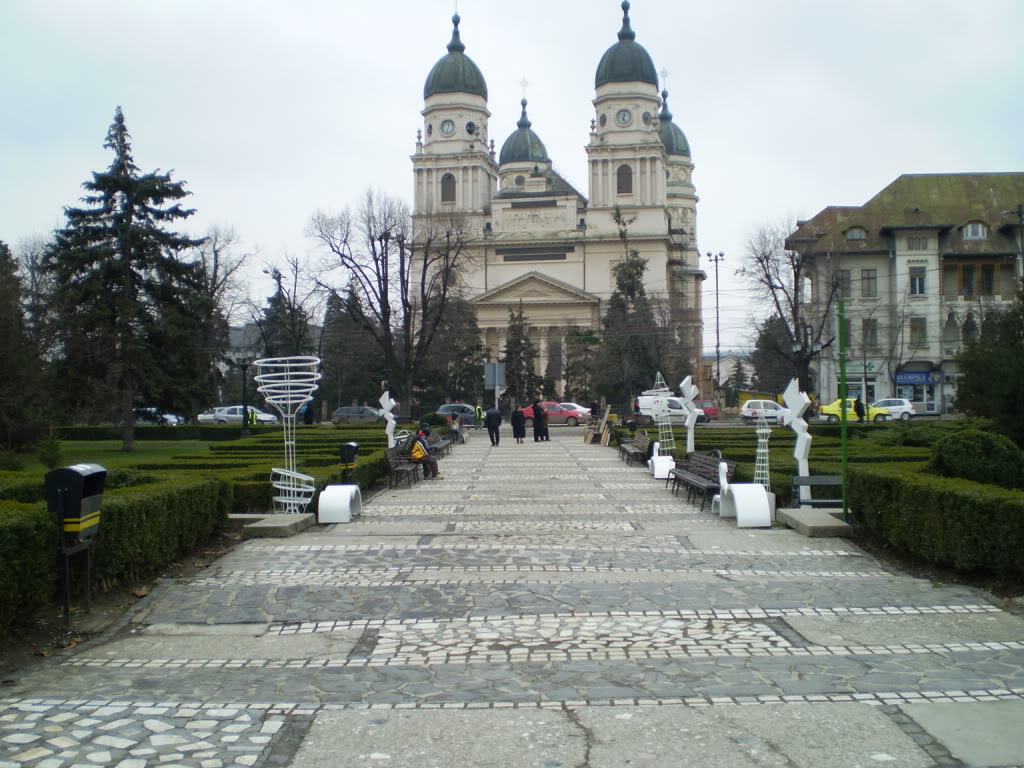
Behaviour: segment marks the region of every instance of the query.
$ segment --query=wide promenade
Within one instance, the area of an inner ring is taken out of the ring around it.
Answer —
[[[741,530],[677,498],[640,468],[627,468],[612,449],[583,444],[579,429],[553,429],[551,442],[491,446],[482,432],[441,462],[443,479],[376,494],[358,521],[284,539],[249,540],[195,578],[163,581],[118,628],[99,640],[42,663],[0,693],[0,768],[310,766],[607,768],[612,766],[695,767],[1012,766],[1024,763],[1024,621],[973,589],[936,584],[893,571],[842,539],[805,539],[788,530]]]

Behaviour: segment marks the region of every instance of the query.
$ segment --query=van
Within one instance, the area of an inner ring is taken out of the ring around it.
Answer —
[[[651,422],[655,421],[655,410],[662,407],[667,406],[669,413],[670,423],[677,424],[684,424],[686,419],[686,411],[679,398],[668,394],[658,394],[656,395],[642,395],[638,398],[641,417],[646,417],[647,421]],[[703,414],[698,408],[698,421]]]

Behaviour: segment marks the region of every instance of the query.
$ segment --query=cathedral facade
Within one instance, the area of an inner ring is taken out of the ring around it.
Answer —
[[[696,193],[692,178],[694,167],[686,137],[673,120],[651,56],[636,40],[629,16],[629,2],[622,2],[623,16],[617,40],[603,55],[596,68],[594,106],[588,142],[588,190],[585,196],[557,172],[527,113],[527,101],[523,98],[521,118],[499,148],[490,136],[487,86],[482,72],[466,54],[456,14],[447,53],[432,67],[424,85],[423,123],[412,158],[414,169],[414,222],[446,210],[462,215],[471,234],[472,266],[459,279],[473,305],[490,361],[502,359],[510,311],[522,307],[535,347],[539,350],[538,373],[554,371],[558,391],[565,334],[573,329],[597,329],[614,285],[613,266],[624,258],[624,247],[613,214],[617,207],[628,221],[628,244],[646,260],[646,291],[656,304],[660,331],[671,341],[667,374],[679,371],[699,374],[702,342],[701,289],[705,274],[700,267],[696,236]]]

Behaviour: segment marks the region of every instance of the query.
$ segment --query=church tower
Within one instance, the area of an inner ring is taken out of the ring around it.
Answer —
[[[423,127],[417,134],[416,150],[412,158],[414,166],[414,218],[449,210],[468,214],[472,229],[480,231],[480,218],[490,209],[491,196],[496,186],[497,166],[493,157],[493,148],[488,148],[487,84],[478,67],[465,53],[459,30],[460,16],[452,16],[453,30],[446,54],[437,61],[426,78],[424,89]]]

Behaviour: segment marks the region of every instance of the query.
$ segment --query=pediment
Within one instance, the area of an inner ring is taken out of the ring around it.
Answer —
[[[537,272],[530,272],[496,287],[472,299],[471,303],[478,305],[505,305],[522,303],[527,304],[599,304],[598,298],[592,294],[581,290],[564,282]]]

